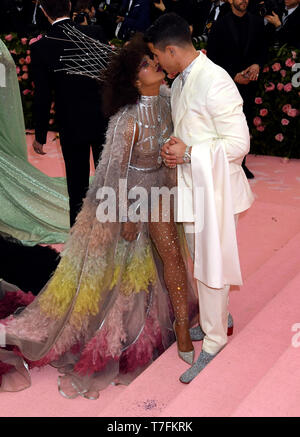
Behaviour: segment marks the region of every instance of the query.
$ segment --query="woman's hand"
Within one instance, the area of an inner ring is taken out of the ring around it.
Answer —
[[[138,225],[137,223],[127,222],[126,223],[122,223],[121,231],[121,235],[126,241],[133,242],[131,241],[137,240],[136,239],[138,235]]]

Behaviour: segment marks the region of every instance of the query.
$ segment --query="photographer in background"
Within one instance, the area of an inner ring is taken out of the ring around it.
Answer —
[[[97,20],[96,19],[96,10],[93,4],[92,0],[77,0],[72,17],[74,22],[78,25],[82,26],[89,27],[88,35],[98,41],[108,43],[106,36],[101,26],[95,24]]]
[[[265,16],[265,20],[268,22],[267,27],[267,31],[270,37],[271,41],[273,45],[277,43],[281,46],[285,44],[300,49],[300,8],[299,6],[300,0],[284,0],[285,8],[282,12],[273,10],[271,11],[269,10]],[[266,0],[264,2],[265,7],[268,4]]]
[[[78,0],[76,1],[72,17],[74,22],[77,24],[82,25],[90,25],[95,24],[96,20],[95,15],[96,17],[96,10],[91,0]]]
[[[201,15],[199,18],[199,25],[194,27],[193,41],[197,43],[202,42],[207,42],[209,33],[211,31],[212,27],[218,20],[231,11],[231,7],[227,0],[202,0],[202,6]],[[198,33],[197,29],[198,27]]]

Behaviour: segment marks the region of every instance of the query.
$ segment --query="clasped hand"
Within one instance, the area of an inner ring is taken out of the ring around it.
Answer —
[[[171,136],[169,141],[165,143],[161,151],[161,155],[163,159],[164,164],[168,167],[171,168],[175,168],[178,164],[182,164],[184,163],[183,158],[186,148],[187,147],[185,143],[176,137],[172,136]]]
[[[242,85],[247,85],[252,81],[256,81],[258,80],[260,68],[258,64],[253,64],[243,71],[237,74],[236,75],[234,79],[235,82]]]

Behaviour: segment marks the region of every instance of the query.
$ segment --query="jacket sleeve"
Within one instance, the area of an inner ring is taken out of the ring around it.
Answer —
[[[33,44],[31,50],[31,65],[34,83],[35,84],[34,103],[34,107],[33,114],[34,112],[35,135],[37,141],[42,144],[46,143],[49,122],[52,96],[52,84],[50,72],[49,70],[39,55],[38,47]]]
[[[232,163],[241,164],[244,157],[249,152],[250,146],[250,139],[248,125],[243,110],[243,101],[234,82],[228,76],[224,71],[224,75],[209,88],[207,99],[207,105],[208,111],[213,119],[217,135],[214,139],[216,142],[221,141],[224,145],[226,154],[229,162]]]
[[[257,17],[257,22],[255,25],[255,30],[257,41],[256,49],[255,54],[255,58],[254,63],[258,64],[262,69],[267,61],[268,54],[267,33],[264,24],[263,20],[261,17]]]
[[[223,18],[216,22],[212,27],[211,31],[209,32],[207,46],[207,55],[209,59],[226,70],[233,80],[237,73],[235,66],[228,62],[224,62],[224,49],[227,50],[224,47],[224,24]]]

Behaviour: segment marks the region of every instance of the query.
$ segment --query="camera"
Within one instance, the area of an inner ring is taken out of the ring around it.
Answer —
[[[280,4],[278,0],[264,0],[264,2],[263,3],[258,5],[258,11],[261,16],[264,17],[267,15],[272,15],[273,10],[277,15],[281,12],[281,9]]]
[[[85,21],[85,17],[88,25],[91,25],[91,20],[89,14],[85,12],[79,12],[74,18],[73,20],[75,23],[80,25],[81,24]]]

